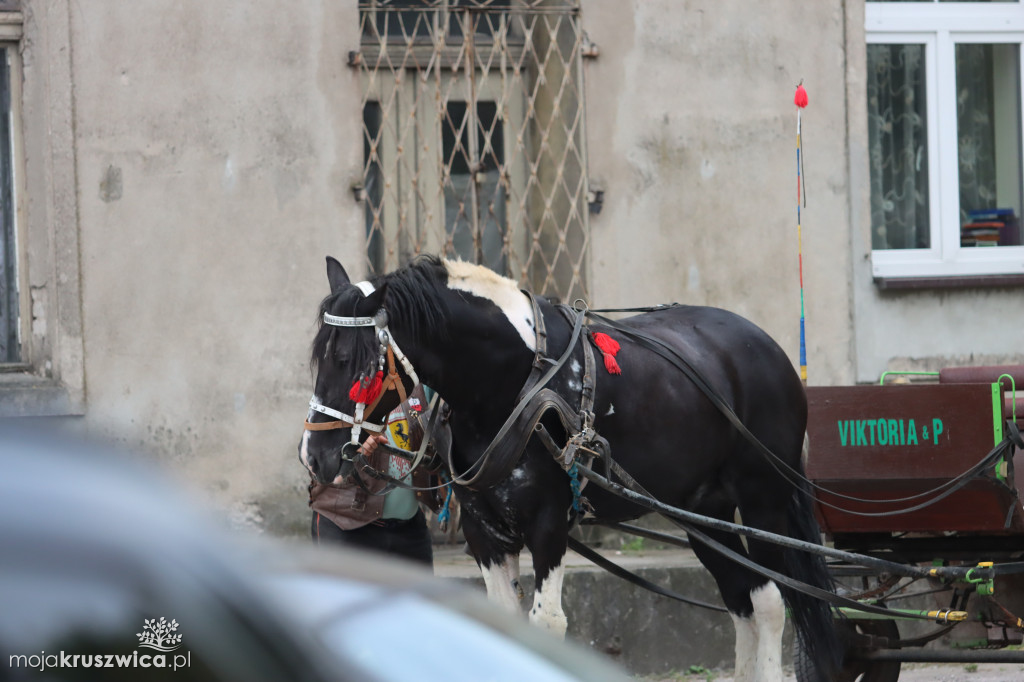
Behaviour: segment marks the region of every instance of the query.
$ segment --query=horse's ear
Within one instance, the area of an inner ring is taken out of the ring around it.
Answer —
[[[331,292],[336,293],[344,287],[350,285],[350,280],[348,276],[340,262],[331,256],[327,256],[326,260],[327,270],[327,274],[330,286]]]
[[[376,311],[383,307],[384,303],[386,289],[384,286],[373,291],[360,305],[365,314],[370,315],[376,314]]]

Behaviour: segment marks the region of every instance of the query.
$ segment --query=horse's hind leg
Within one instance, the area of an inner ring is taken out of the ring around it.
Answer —
[[[764,680],[782,680],[782,641],[785,622],[785,605],[780,591],[774,582],[766,580],[759,587],[755,587],[750,593],[753,610],[753,618],[757,636],[756,665]]]
[[[783,679],[782,668],[782,633],[785,622],[785,613],[781,595],[774,584],[746,569],[695,539],[691,539],[693,550],[715,580],[736,629],[735,656],[735,682],[779,682]],[[739,554],[746,554],[739,537],[734,534],[705,530],[706,534]]]
[[[757,664],[760,668],[767,663],[774,670],[778,659],[779,669],[779,679],[781,679],[781,650],[782,634],[786,618],[786,605],[781,591],[775,583],[761,576],[754,576],[758,584],[751,592],[754,620],[758,635]],[[769,499],[758,498],[751,492],[741,503],[741,512],[743,524],[779,535],[789,535],[785,504],[773,496]],[[787,566],[785,550],[776,544],[751,538],[748,542],[748,555],[754,563],[778,573],[792,576],[792,567]],[[820,627],[828,627],[831,623],[823,623]],[[785,489],[780,485],[777,489]]]

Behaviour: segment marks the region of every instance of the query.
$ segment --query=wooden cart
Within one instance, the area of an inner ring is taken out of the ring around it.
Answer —
[[[902,661],[1024,661],[1024,652],[1005,648],[1022,643],[1024,620],[1024,510],[1020,494],[1024,487],[1024,454],[1019,447],[1009,449],[1009,456],[984,458],[1015,429],[1015,412],[1024,414],[1024,405],[1015,405],[1015,386],[1024,389],[1024,366],[950,369],[935,374],[928,383],[897,376],[898,382],[867,386],[808,388],[809,411],[807,476],[815,487],[816,509],[823,531],[836,548],[885,558],[905,564],[996,567],[977,575],[997,573],[994,578],[968,577],[961,581],[910,580],[835,563],[830,568],[849,596],[873,601],[912,614],[945,609],[966,612],[966,621],[923,626],[917,621],[876,620],[853,614],[843,627],[848,636],[847,678],[873,682],[896,681]]]

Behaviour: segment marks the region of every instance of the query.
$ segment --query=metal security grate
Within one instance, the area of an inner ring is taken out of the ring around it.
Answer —
[[[361,50],[349,57],[361,76],[364,141],[364,188],[368,263],[371,274],[389,271],[421,253],[439,253],[486,265],[539,293],[569,301],[587,294],[585,262],[589,244],[582,66],[585,37],[580,29],[578,0],[360,0]]]

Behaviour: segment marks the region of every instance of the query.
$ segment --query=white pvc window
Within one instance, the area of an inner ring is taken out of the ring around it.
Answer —
[[[1024,128],[1021,111],[1024,5],[1018,2],[868,2],[866,6],[867,78],[873,274],[880,278],[1024,274]]]

